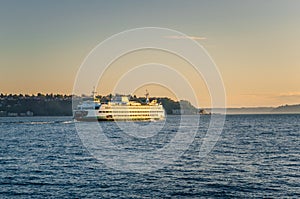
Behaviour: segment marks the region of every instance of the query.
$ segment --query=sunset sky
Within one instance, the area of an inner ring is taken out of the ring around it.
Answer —
[[[286,104],[300,104],[300,0],[272,0],[266,1],[258,0],[194,1],[179,1],[175,0],[157,1],[126,0],[120,1],[78,1],[74,0],[64,1],[20,1],[0,1],[0,93],[64,93],[71,94],[77,71],[84,59],[93,48],[101,42],[113,35],[126,30],[141,27],[160,27],[173,29],[185,33],[205,48],[219,68],[225,87],[228,107],[275,106]],[[204,87],[200,86],[198,92],[199,103],[203,106],[209,106],[208,94],[204,94],[201,100],[201,92],[207,92]],[[153,95],[163,95],[156,86],[151,87]],[[100,94],[108,94],[109,90],[101,90],[101,84],[97,90]],[[128,65],[132,61],[124,58]],[[112,73],[118,72],[117,65]],[[179,66],[184,70],[186,66],[183,64]],[[166,95],[173,95],[166,91]],[[145,88],[139,88],[140,92]]]

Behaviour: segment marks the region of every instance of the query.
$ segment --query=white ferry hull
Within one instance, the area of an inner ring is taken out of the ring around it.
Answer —
[[[165,118],[165,112],[162,106],[163,105],[146,106],[140,105],[142,106],[123,106],[125,105],[115,106],[103,105],[97,110],[90,109],[88,110],[74,110],[74,118],[79,121],[130,121],[134,121],[141,120],[139,121],[156,120],[164,120]]]

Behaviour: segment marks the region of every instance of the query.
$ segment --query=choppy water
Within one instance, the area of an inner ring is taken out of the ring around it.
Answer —
[[[57,198],[81,198],[85,197],[94,198],[133,198],[148,197],[152,198],[165,197],[183,198],[216,197],[285,197],[300,198],[300,115],[232,115],[226,117],[226,123],[222,134],[212,151],[204,158],[199,159],[198,152],[205,131],[208,127],[209,117],[201,117],[200,122],[200,127],[193,142],[181,158],[161,169],[147,173],[135,173],[113,170],[93,157],[83,145],[76,131],[74,122],[69,118],[62,117],[6,118],[0,118],[0,198],[48,197]],[[169,117],[163,131],[167,135],[160,139],[134,139],[129,136],[120,136],[121,131],[112,123],[101,123],[106,135],[115,144],[130,150],[145,150],[145,146],[150,150],[161,147],[173,138],[179,118],[175,117]],[[193,128],[193,124],[187,125],[186,128]],[[140,122],[138,125],[148,125]]]

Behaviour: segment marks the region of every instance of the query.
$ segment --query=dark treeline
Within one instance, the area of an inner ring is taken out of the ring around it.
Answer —
[[[72,95],[52,94],[45,94],[39,93],[35,95],[11,94],[4,94],[0,93],[0,116],[72,116]],[[155,99],[162,104],[167,114],[179,114],[183,112],[178,110],[184,110],[185,114],[196,114],[198,110],[187,101],[183,100],[179,102],[166,97],[162,98],[150,98],[150,101]],[[106,96],[102,96],[98,95],[96,98],[100,99],[101,103],[106,103],[112,99],[113,95],[110,94]],[[145,97],[144,97],[129,96],[131,100],[143,103],[147,102]],[[88,96],[82,96],[80,97],[76,96],[76,98],[86,97]]]
[[[0,116],[58,116],[68,116],[72,115],[72,95],[52,94],[43,94],[39,93],[36,95],[10,94],[6,95],[4,94],[0,94]]]

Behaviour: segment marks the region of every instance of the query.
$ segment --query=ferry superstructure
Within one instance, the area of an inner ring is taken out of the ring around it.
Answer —
[[[81,105],[80,103],[74,111],[73,109],[73,115],[76,120],[83,121],[87,121],[87,120],[91,121],[95,120],[102,121],[125,121],[148,120],[161,120],[165,119],[165,111],[162,105],[156,101],[158,100],[152,100],[150,103],[148,96],[148,92],[146,95],[146,103],[142,103],[134,101],[130,101],[127,96],[118,95],[113,98],[110,102],[106,103],[100,103],[99,99],[96,99],[93,95],[93,100],[82,101]]]

